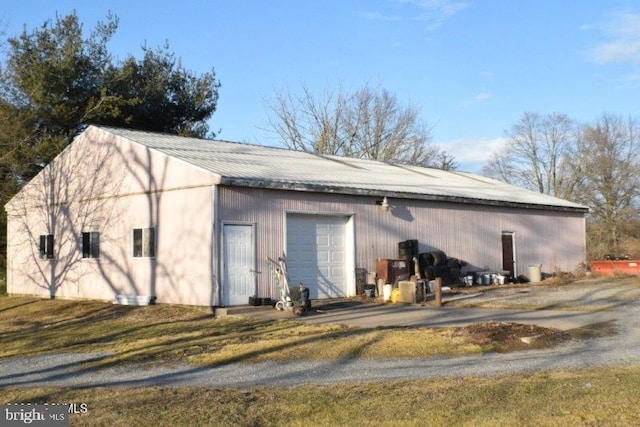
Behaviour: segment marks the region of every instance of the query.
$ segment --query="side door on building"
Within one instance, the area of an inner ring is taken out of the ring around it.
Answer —
[[[503,270],[509,271],[511,279],[515,279],[517,275],[516,264],[516,251],[515,236],[515,232],[507,231],[502,231],[502,252]]]
[[[245,305],[249,304],[249,297],[256,295],[255,256],[255,229],[254,224],[222,223],[222,276],[223,280],[222,299],[223,306]]]

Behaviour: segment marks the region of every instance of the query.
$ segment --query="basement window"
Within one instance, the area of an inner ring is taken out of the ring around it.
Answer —
[[[39,235],[39,253],[40,259],[54,259],[54,234],[48,234],[46,235]]]
[[[133,229],[133,256],[137,258],[151,258],[155,257],[155,245],[156,243],[155,228],[151,227],[152,228],[137,228]]]
[[[82,258],[100,258],[100,249],[99,245],[100,241],[100,233],[97,231],[90,232],[82,232]]]

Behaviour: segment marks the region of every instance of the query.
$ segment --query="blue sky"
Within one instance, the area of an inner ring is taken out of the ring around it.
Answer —
[[[640,116],[640,2],[625,0],[325,0],[214,1],[114,0],[107,2],[58,0],[24,0],[5,3],[0,11],[0,22],[8,36],[18,34],[26,24],[28,31],[48,20],[75,10],[88,31],[110,11],[120,18],[119,30],[109,45],[111,52],[122,59],[128,52],[140,57],[142,43],[154,48],[168,41],[172,52],[181,57],[185,67],[200,74],[213,68],[222,84],[218,108],[211,122],[211,129],[222,129],[219,138],[268,145],[279,145],[273,134],[266,131],[269,113],[265,103],[273,98],[275,89],[300,90],[303,84],[317,92],[343,85],[348,88],[358,88],[365,84],[386,88],[403,102],[420,106],[423,121],[432,127],[433,142],[454,155],[464,170],[479,172],[492,151],[504,143],[504,132],[528,110],[543,113],[562,112],[580,121],[591,121],[603,113]]]

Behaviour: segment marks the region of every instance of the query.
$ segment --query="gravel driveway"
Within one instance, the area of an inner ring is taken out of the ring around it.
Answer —
[[[319,384],[359,381],[379,381],[430,378],[445,376],[489,376],[518,373],[529,373],[555,369],[584,368],[631,365],[640,362],[640,285],[634,280],[617,281],[612,285],[599,281],[554,288],[542,287],[530,287],[508,291],[497,290],[484,293],[477,298],[489,298],[495,301],[523,304],[526,299],[547,302],[554,307],[562,306],[590,308],[608,307],[616,310],[618,317],[616,324],[618,332],[614,335],[571,342],[555,348],[501,354],[497,353],[458,357],[438,357],[384,360],[370,360],[355,358],[336,361],[244,364],[233,364],[211,367],[194,367],[187,365],[155,366],[133,365],[96,369],[83,369],[82,362],[103,357],[108,353],[75,354],[71,353],[30,357],[11,358],[0,360],[0,387],[16,386],[21,387],[45,386],[62,387],[119,386],[173,386],[177,387],[198,386],[245,387],[258,386],[292,386],[310,383]]]

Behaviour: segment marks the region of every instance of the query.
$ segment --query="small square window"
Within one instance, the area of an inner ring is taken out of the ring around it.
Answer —
[[[48,234],[46,235],[39,235],[39,254],[41,259],[54,259],[54,234]]]
[[[156,242],[155,233],[155,228],[137,228],[133,230],[133,257],[142,257],[151,258],[155,257],[155,246]]]
[[[100,258],[100,246],[99,248],[100,240],[100,233],[98,231],[94,231],[90,232],[82,232],[82,258]]]

